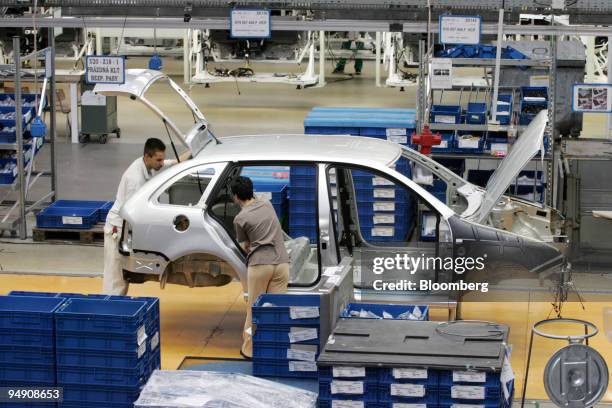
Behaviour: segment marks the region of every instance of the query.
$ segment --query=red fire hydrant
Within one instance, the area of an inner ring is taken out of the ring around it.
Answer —
[[[430,155],[432,151],[432,146],[440,145],[442,141],[442,136],[438,133],[434,134],[430,131],[429,126],[425,125],[421,134],[413,133],[412,138],[412,144],[420,146],[419,152],[425,155]]]

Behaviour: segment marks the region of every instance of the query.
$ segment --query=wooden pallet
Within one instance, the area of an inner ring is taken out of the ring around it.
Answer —
[[[104,223],[99,223],[90,229],[43,228],[33,227],[33,241],[37,242],[46,241],[69,242],[89,244],[96,242],[104,242]]]

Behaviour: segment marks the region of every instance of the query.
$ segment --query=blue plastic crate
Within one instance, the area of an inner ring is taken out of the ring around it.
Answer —
[[[35,402],[37,403],[4,403],[0,404],[0,407],[5,408],[54,408],[58,406],[55,402],[51,403],[41,403]],[[33,385],[29,384],[25,387],[31,388],[32,386]]]
[[[460,132],[460,134],[456,136],[455,141],[455,151],[459,153],[481,153],[484,151],[485,141],[485,137],[484,132]],[[466,136],[470,136],[468,144],[462,140]]]
[[[53,385],[56,380],[55,366],[50,366],[31,364],[23,364],[19,365],[0,365],[0,384],[14,382],[26,382],[32,384],[46,384]]]
[[[461,106],[457,105],[432,105],[431,114],[431,122],[434,123],[453,124],[457,124],[461,122]]]
[[[53,334],[53,330],[42,330],[38,329],[32,330],[28,329],[8,330],[0,330],[0,346],[23,346],[32,347],[53,348],[55,343]]]
[[[317,174],[317,171],[316,167],[312,166],[291,166],[290,169],[290,181],[292,176],[313,176]]]
[[[439,371],[430,369],[400,368],[385,367],[379,369],[379,384],[384,385],[394,383],[406,383],[427,385],[432,388],[437,388],[439,379]]]
[[[317,231],[316,226],[308,227],[291,225],[290,223],[289,230],[289,234],[292,238],[305,237],[309,239],[312,244],[318,241],[317,235]]]
[[[295,199],[298,200],[311,200],[317,196],[317,189],[314,187],[297,187],[292,185],[290,186],[289,197],[290,201]]]
[[[15,181],[17,177],[18,176],[14,173],[0,173],[0,184],[13,184]]]
[[[117,352],[105,350],[100,351],[82,350],[76,349],[72,350],[68,349],[56,349],[56,361],[58,367],[65,366],[88,367],[129,369],[137,367],[141,363],[149,356],[143,353],[139,358],[139,351],[127,352]]]
[[[44,209],[36,215],[37,228],[59,228],[82,229],[89,229],[95,225],[98,221],[99,216],[98,209],[85,208],[53,207],[49,207]]]
[[[313,365],[314,371],[293,371],[289,368],[294,363],[289,361],[253,359],[252,369],[253,375],[259,377],[270,377],[293,378],[309,378],[313,379],[317,378],[316,363],[308,363]],[[305,362],[296,362],[300,364]]]
[[[440,133],[441,137],[441,144],[432,146],[432,153],[451,152],[455,151],[455,133]]]
[[[316,214],[295,212],[290,212],[289,217],[290,227],[308,227],[312,226],[316,232],[317,219]]]
[[[474,372],[474,378],[478,378],[478,381],[473,380],[465,381],[461,381],[460,372],[471,373],[471,372],[463,370],[456,370],[460,373],[454,378],[452,370],[439,371],[439,383],[440,387],[449,387],[453,385],[481,385],[485,386],[489,389],[497,389],[497,393],[499,391],[501,386],[500,373],[490,372]],[[480,377],[484,377],[484,382],[480,381]],[[465,378],[470,378],[468,374]]]
[[[387,408],[387,406],[386,406],[381,403],[375,402],[371,402],[355,401],[358,403],[362,402],[361,403],[363,404],[363,408]],[[334,408],[335,406],[333,405],[332,400],[319,400],[317,404],[318,408]],[[392,408],[394,407],[390,407],[388,408]]]
[[[357,202],[357,209],[359,216],[373,216],[377,214],[392,214],[399,218],[406,216],[409,203],[403,202],[386,202],[383,204],[394,204],[393,206],[389,206],[381,205],[381,203],[375,204],[374,200],[369,201],[361,202]]]
[[[398,385],[386,384],[381,386],[379,394],[379,402],[386,404],[398,403],[413,404],[424,404],[431,407],[437,406],[438,402],[438,394],[436,386],[431,386],[420,384],[399,383],[395,382]],[[422,391],[420,390],[414,390],[414,388],[422,388],[423,396],[417,397],[411,397],[396,395],[392,395],[392,391],[395,387],[397,395],[398,387],[401,394],[401,387],[407,387],[411,391]]]
[[[13,346],[0,346],[0,366],[11,365],[34,365],[55,366],[55,353],[53,347],[35,347]]]
[[[135,368],[128,369],[110,368],[98,368],[57,366],[57,381],[60,386],[66,384],[82,385],[124,387],[130,388],[143,386],[146,381],[146,376],[147,362],[144,358]]]
[[[57,349],[71,349],[94,350],[124,351],[131,352],[137,352],[139,347],[139,336],[137,332],[126,334],[114,334],[83,332],[68,332],[58,331],[56,334],[55,344]]]
[[[316,295],[294,295],[272,294],[261,294],[252,307],[253,324],[259,325],[287,325],[291,326],[310,325],[318,326],[320,322],[319,312],[320,302],[320,297]],[[313,317],[316,313],[317,317],[299,319],[299,318],[292,319],[291,312],[293,308],[308,308],[305,313],[312,313]],[[268,307],[262,306],[267,303],[273,304],[273,307]]]
[[[316,175],[302,175],[296,174],[291,176],[290,183],[291,188],[305,188],[316,189]]]
[[[58,297],[58,293],[54,292],[46,292],[24,291],[12,291],[7,294],[9,296],[22,296],[33,297],[31,296],[38,297]]]
[[[8,331],[24,329],[33,330],[45,330],[52,331],[54,326],[54,316],[53,314],[64,301],[64,299],[60,298],[25,296],[0,296],[0,329],[4,329]]]
[[[358,371],[352,371],[349,376],[343,375],[347,372],[339,369],[334,377],[334,370],[332,366],[319,366],[319,381],[322,382],[329,383],[335,379],[345,380],[366,381],[372,383],[377,383],[379,380],[379,368],[375,367],[366,367],[362,370],[360,369],[362,375],[356,375]]]
[[[287,197],[287,192],[288,190],[287,185],[281,184],[266,184],[256,183],[254,186],[254,192],[260,196],[266,198],[274,205],[281,205],[286,201]]]
[[[408,193],[402,187],[396,186],[377,186],[372,188],[356,188],[355,190],[357,201],[392,201],[404,203],[408,200]]]
[[[97,405],[93,404],[93,405],[88,401],[68,401],[62,402],[57,404],[58,408],[83,408],[88,407],[86,408],[92,407]],[[135,404],[121,403],[105,403],[103,408],[133,408]]]
[[[159,331],[160,321],[160,307],[159,298],[155,297],[140,297],[118,296],[108,296],[108,300],[132,301],[133,302],[146,302],[146,322],[147,328],[157,328]],[[149,332],[147,329],[147,335],[151,336],[155,334],[154,332]]]
[[[111,209],[114,204],[114,201],[108,201],[100,207],[99,212],[99,222],[105,222],[106,219]]]
[[[87,404],[82,407],[89,406],[96,406],[105,407],[109,404],[132,404],[138,399],[141,390],[138,388],[126,388],[99,386],[64,385],[63,385],[63,397],[65,403],[83,402]]]
[[[292,355],[290,353],[291,347],[287,345],[278,345],[253,342],[253,359],[272,360],[295,360],[295,358],[288,358]],[[313,363],[318,355],[318,345],[313,345],[311,346],[317,350],[306,350],[308,354],[313,356]]]
[[[500,407],[504,404],[504,399],[503,394],[499,388],[496,391],[485,387],[484,393],[485,397],[484,399],[476,399],[452,398],[452,394],[451,387],[440,387],[438,391],[438,402],[440,406],[450,406],[454,404],[470,404],[490,406],[494,405]],[[463,387],[466,385],[457,385],[453,387]]]
[[[105,300],[109,297],[105,294],[90,294],[68,293],[60,293],[56,296],[61,297],[62,297],[66,299],[94,299]]]
[[[486,124],[486,119],[487,107],[486,103],[468,103],[466,114],[466,118],[465,122],[468,124]]]
[[[383,311],[390,315],[389,319],[398,319],[398,316],[404,313],[413,313],[418,306],[420,312],[420,318],[414,320],[426,321],[429,320],[429,307],[425,305],[412,305],[390,304],[379,304],[357,303],[349,303],[346,308],[341,311],[340,317],[347,318],[363,318],[361,317],[352,315],[351,312],[359,312],[363,310],[373,313],[378,316],[383,317]]]
[[[357,381],[362,381],[363,385],[363,394],[344,394],[340,393],[332,394],[331,386],[331,382],[327,382],[319,379],[319,400],[343,400],[345,399],[362,401],[375,402],[379,402],[379,388],[377,383],[363,380],[352,379],[348,380],[331,380],[334,381],[348,381],[352,382]]]
[[[287,326],[258,326],[253,337],[253,343],[283,345],[289,346],[291,344],[301,344],[320,345],[321,342],[319,338],[320,332],[317,328],[317,338],[291,343],[290,332],[290,328]],[[301,329],[308,329],[305,327],[298,327]]]
[[[316,200],[313,198],[309,200],[301,200],[293,199],[289,201],[289,214],[299,213],[308,214],[313,216],[317,214],[317,208],[316,204],[317,204]]]
[[[305,134],[324,135],[359,135],[359,127],[344,127],[340,126],[336,127],[330,126],[305,126]]]
[[[376,213],[371,215],[360,213],[359,216],[359,224],[362,230],[365,228],[372,228],[378,226],[395,226],[399,228],[404,225],[408,222],[406,214],[380,213]]]
[[[56,331],[106,333],[124,334],[135,333],[144,325],[147,306],[146,302],[116,300],[82,299],[69,299],[56,314]]]

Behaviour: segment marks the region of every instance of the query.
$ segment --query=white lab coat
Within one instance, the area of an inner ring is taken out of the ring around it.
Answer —
[[[121,265],[121,257],[118,251],[118,246],[122,231],[123,219],[120,217],[119,212],[124,203],[143,185],[154,176],[173,164],[173,160],[166,160],[163,167],[158,171],[148,171],[142,157],[138,157],[127,169],[122,176],[117,192],[115,202],[107,217],[104,229],[104,260],[103,293],[110,295],[126,295],[128,288],[128,283],[123,278],[123,273]],[[113,237],[113,227],[117,227],[117,236]]]

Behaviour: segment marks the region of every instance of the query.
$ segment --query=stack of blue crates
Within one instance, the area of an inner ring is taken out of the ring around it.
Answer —
[[[519,121],[519,125],[527,126],[541,110],[546,110],[548,107],[548,87],[521,87],[521,97]]]
[[[112,207],[113,201],[66,200],[57,200],[38,213],[36,217],[37,228],[58,228],[81,229],[89,229],[99,222],[105,222],[108,213]]]
[[[150,362],[147,355],[147,340],[146,329],[148,304],[144,301],[107,300],[82,298],[74,298],[68,300],[56,313],[57,385],[64,388],[64,400],[58,407],[74,408],[88,406],[103,406],[111,408],[131,408],[150,374]]]
[[[55,349],[54,312],[65,302],[63,298],[24,296],[0,296],[0,387],[20,387],[24,388],[41,387],[52,387],[56,386]],[[56,403],[24,404],[7,404],[2,407],[55,407]]]
[[[265,294],[260,296],[252,306],[252,321],[254,326],[253,345],[253,375],[265,377],[317,378],[317,370],[316,361],[321,347],[320,334],[320,298],[316,295],[301,295]]]
[[[499,94],[498,96],[497,113],[496,120],[499,121],[500,125],[509,125],[511,120],[512,115],[513,95],[511,94]]]
[[[317,242],[317,213],[316,168],[311,166],[291,166],[290,175],[289,198],[289,235],[294,238],[303,236],[309,238],[311,242]]]
[[[447,371],[440,371],[438,374],[438,408],[451,408],[458,405],[465,404],[470,404],[483,406],[486,408],[500,408],[510,406],[511,402],[506,399],[503,391],[499,372],[470,371],[451,370]],[[513,388],[513,382],[507,385],[511,400]]]
[[[268,199],[274,207],[277,216],[281,221],[287,217],[288,209],[288,186],[285,184],[269,184],[254,182],[254,192],[258,197]]]
[[[375,367],[343,366],[334,366],[332,367],[319,367],[319,397],[318,404],[319,408],[330,408],[338,406],[362,406],[365,408],[377,408],[381,406],[380,401],[379,369]]]

